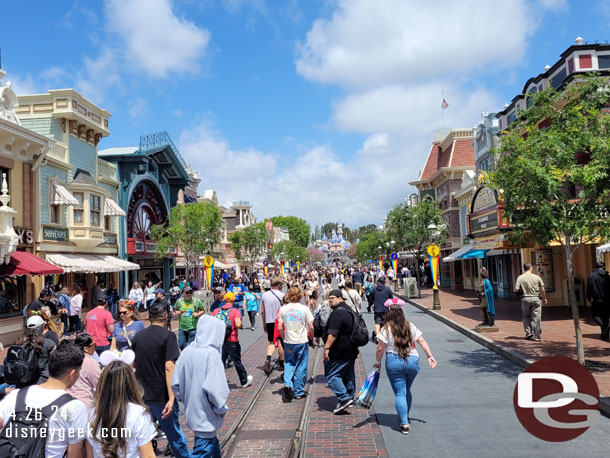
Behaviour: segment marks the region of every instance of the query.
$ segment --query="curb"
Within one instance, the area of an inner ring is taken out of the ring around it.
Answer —
[[[428,308],[421,304],[400,294],[396,294],[408,303],[440,321],[474,341],[514,363],[524,368],[526,368],[536,360],[524,357],[519,353],[504,346],[474,331],[451,319],[444,316],[433,310]],[[610,397],[600,397],[600,402],[599,409],[602,415],[610,418]]]

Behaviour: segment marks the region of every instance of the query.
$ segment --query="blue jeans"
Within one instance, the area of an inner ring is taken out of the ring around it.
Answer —
[[[96,352],[98,356],[105,351],[110,349],[110,344],[103,346],[95,346],[95,352]]]
[[[221,458],[221,448],[220,443],[217,437],[207,439],[195,436],[192,457],[195,458]]]
[[[293,389],[295,396],[300,396],[304,394],[304,389],[307,377],[308,359],[308,353],[309,347],[308,343],[298,344],[292,344],[284,343],[284,355],[285,360],[284,375],[284,385]]]
[[[194,341],[196,334],[196,329],[186,330],[179,329],[178,334],[178,341],[179,347],[181,351]]]
[[[117,319],[118,305],[117,301],[113,300],[109,303],[109,311],[113,319],[115,320]]]
[[[324,371],[327,383],[340,402],[346,401],[350,399],[354,399],[355,389],[355,360],[332,360],[328,361],[324,361]]]
[[[400,419],[402,425],[409,424],[409,412],[412,401],[411,386],[420,369],[420,361],[419,356],[410,356],[405,360],[395,353],[386,353],[386,371],[391,385],[395,395],[395,407]]]
[[[186,438],[180,427],[179,418],[179,406],[177,401],[176,401],[172,412],[168,418],[163,420],[161,415],[164,407],[164,403],[151,403],[147,405],[154,419],[158,422],[161,429],[166,435],[169,445],[175,457],[184,458],[190,458],[191,456],[187,444]]]

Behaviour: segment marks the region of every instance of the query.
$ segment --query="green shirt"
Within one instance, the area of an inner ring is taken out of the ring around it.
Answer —
[[[204,306],[202,301],[198,299],[192,299],[189,301],[187,301],[182,297],[177,304],[177,308],[179,312],[185,311],[185,313],[180,316],[179,325],[179,330],[191,330],[196,329],[198,320],[199,319],[192,316],[193,312],[198,312],[204,310]]]

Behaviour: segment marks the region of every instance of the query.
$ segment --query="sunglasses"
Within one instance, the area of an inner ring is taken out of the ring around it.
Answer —
[[[124,315],[125,314],[129,312],[127,311],[119,311],[119,315]]]

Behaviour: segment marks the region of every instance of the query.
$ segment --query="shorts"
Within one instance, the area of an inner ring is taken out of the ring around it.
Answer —
[[[266,329],[269,343],[274,343],[274,339],[275,323],[266,323]]]
[[[382,326],[385,324],[387,311],[381,312],[376,312],[375,310],[374,315],[374,321],[376,325],[380,325]]]

